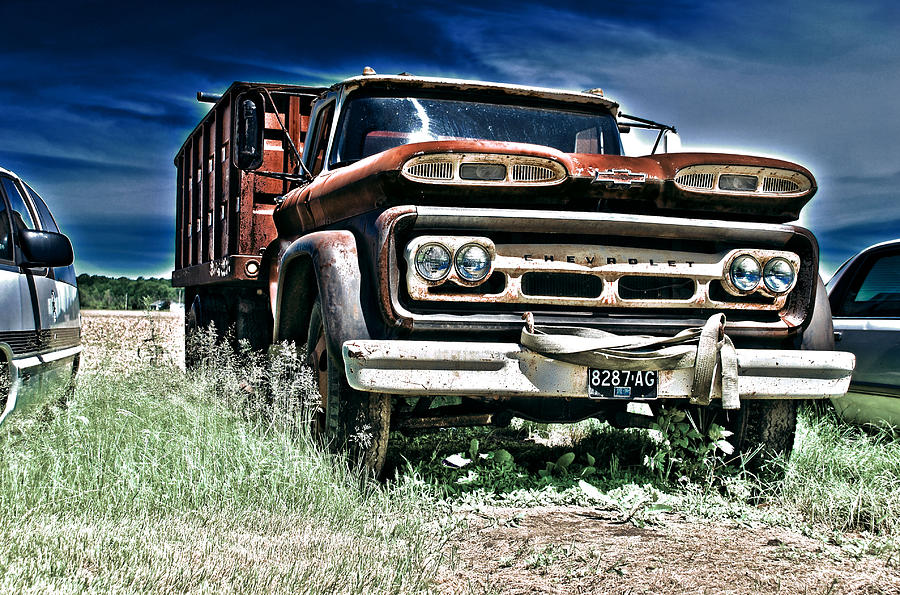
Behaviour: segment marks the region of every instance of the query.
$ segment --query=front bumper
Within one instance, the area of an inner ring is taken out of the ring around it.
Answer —
[[[343,343],[343,357],[349,385],[358,390],[403,395],[420,396],[543,397],[588,398],[587,383],[588,368],[546,357],[515,343],[488,343],[385,340],[354,340]],[[815,399],[840,397],[846,393],[855,363],[854,355],[846,352],[737,349],[739,395],[741,399]],[[690,398],[694,367],[660,371],[658,396],[661,400]],[[711,397],[721,399],[721,385],[717,381]]]

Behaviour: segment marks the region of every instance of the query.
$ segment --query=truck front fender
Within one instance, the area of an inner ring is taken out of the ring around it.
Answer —
[[[817,280],[815,299],[813,303],[813,311],[809,323],[802,336],[801,349],[808,350],[829,351],[834,350],[835,345],[832,313],[826,288],[820,276]]]
[[[315,298],[319,295],[330,354],[339,354],[345,340],[370,338],[362,308],[360,268],[356,240],[352,233],[342,230],[313,232],[296,240],[288,246],[280,260],[274,315],[274,337],[275,341],[294,340],[303,346],[307,337],[310,314]]]

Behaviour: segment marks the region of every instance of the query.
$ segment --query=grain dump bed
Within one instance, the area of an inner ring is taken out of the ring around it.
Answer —
[[[265,106],[264,149],[261,171],[296,174],[298,165],[287,138],[288,134],[301,154],[307,131],[311,102],[326,89],[317,87],[234,82],[189,136],[177,154],[175,266],[172,279],[175,286],[191,287],[201,285],[256,281],[260,272],[260,254],[276,235],[272,215],[277,198],[292,188],[295,183],[237,169],[232,154],[233,118],[236,102],[245,92],[261,98]]]

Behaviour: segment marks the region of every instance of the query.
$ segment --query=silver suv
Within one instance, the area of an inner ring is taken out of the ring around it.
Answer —
[[[41,401],[58,390],[70,387],[78,367],[81,351],[81,319],[71,243],[67,237],[61,234],[46,204],[32,188],[12,172],[0,167],[0,306],[0,423],[15,409]]]

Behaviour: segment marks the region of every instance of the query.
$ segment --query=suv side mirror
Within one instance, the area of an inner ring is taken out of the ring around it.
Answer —
[[[72,265],[74,258],[73,248],[70,241],[65,235],[53,232],[25,229],[21,229],[18,233],[19,244],[24,258],[20,265],[26,267],[62,267]]]
[[[249,91],[236,96],[234,107],[232,142],[232,159],[235,166],[241,170],[254,170],[259,168],[263,162],[264,143],[263,134],[265,123],[265,103],[261,93]]]

